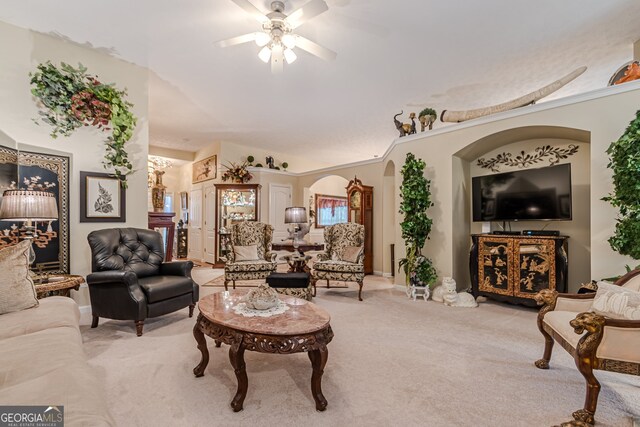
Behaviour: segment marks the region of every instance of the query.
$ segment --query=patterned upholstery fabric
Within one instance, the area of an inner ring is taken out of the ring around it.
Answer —
[[[358,264],[345,261],[318,261],[314,263],[314,268],[318,270],[340,272],[361,273],[365,270],[363,264]]]
[[[317,280],[327,280],[327,288],[330,280],[358,282],[359,287],[359,300],[362,301],[361,295],[364,276],[364,250],[355,264],[345,261],[341,261],[345,248],[349,246],[364,246],[364,226],[353,223],[344,223],[325,228],[324,235],[326,252],[318,255],[317,260],[314,264],[311,274],[311,281],[315,291]]]
[[[225,289],[227,289],[227,283],[232,280],[235,289],[235,280],[250,280],[265,279],[271,272],[275,271],[277,266],[276,259],[277,254],[272,251],[273,228],[271,225],[252,221],[246,221],[233,225],[231,231],[231,245],[247,246],[252,245],[257,245],[258,256],[262,259],[258,261],[245,261],[235,262],[235,255],[233,250],[230,249],[225,266]]]
[[[306,288],[274,288],[277,292],[281,294],[295,297],[307,300],[311,302],[313,293],[311,284]]]

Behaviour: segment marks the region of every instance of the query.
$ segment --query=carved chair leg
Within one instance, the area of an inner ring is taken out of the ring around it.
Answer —
[[[189,318],[192,318],[193,317],[194,307],[195,309],[195,304],[190,304],[189,307]]]
[[[316,285],[317,279],[312,276],[311,275],[310,282],[310,286],[313,288],[312,293],[312,297],[316,297]]]
[[[232,280],[233,287],[234,291],[236,288],[236,284],[235,280]]]
[[[228,281],[225,277],[224,283],[225,291],[228,291]]]
[[[137,320],[139,321],[135,321],[136,329],[136,333],[138,337],[142,336],[143,334],[143,330],[144,320]]]
[[[359,291],[358,295],[359,301],[363,301],[362,296],[363,281],[358,281],[360,282],[357,282],[359,286]]]
[[[600,384],[593,373],[593,368],[591,362],[592,359],[580,359],[576,358],[576,365],[586,381],[586,392],[584,408],[576,411],[572,414],[575,420],[587,423],[592,425],[595,423],[594,416],[596,411],[599,392],[601,387]]]
[[[535,366],[541,369],[548,369],[550,360],[552,353],[554,342],[553,338],[539,325],[539,328],[545,340],[545,346],[543,354],[543,357],[535,362]]]
[[[329,279],[326,280],[327,284],[327,288],[330,288],[330,284]]]
[[[98,326],[99,320],[99,316],[95,316],[94,314],[91,325],[91,328],[96,328]]]

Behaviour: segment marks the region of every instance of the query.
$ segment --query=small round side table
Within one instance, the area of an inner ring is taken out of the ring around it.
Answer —
[[[51,296],[61,296],[70,297],[70,289],[78,290],[81,284],[85,282],[84,277],[77,275],[72,275],[62,274],[58,275],[48,276],[48,283],[35,283],[35,287],[38,299],[45,298]],[[36,280],[33,282],[37,282],[37,278]]]

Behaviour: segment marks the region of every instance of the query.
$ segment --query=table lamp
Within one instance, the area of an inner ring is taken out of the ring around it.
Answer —
[[[32,239],[37,236],[37,230],[36,223],[39,221],[52,221],[58,219],[58,210],[55,195],[51,192],[31,190],[5,190],[2,199],[0,206],[0,220],[17,221],[25,222],[24,226],[24,239]],[[31,246],[29,262],[31,265],[35,260],[35,252]]]
[[[305,207],[289,207],[285,209],[285,224],[293,224],[293,230],[289,231],[293,238],[293,246],[296,254],[299,254],[298,248],[302,244],[306,243],[303,238],[308,232],[307,215]]]

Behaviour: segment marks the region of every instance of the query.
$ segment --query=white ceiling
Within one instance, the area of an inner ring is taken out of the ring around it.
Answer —
[[[111,0],[107,2],[95,0],[4,0],[0,9],[0,20],[41,32],[54,32],[74,41],[108,49],[113,55],[150,68],[150,124],[152,145],[194,151],[214,141],[229,141],[294,155],[310,156],[331,164],[367,159],[383,154],[397,134],[391,117],[401,110],[418,112],[425,106],[455,110],[476,108],[509,100],[552,82],[583,64],[589,67],[586,73],[547,99],[552,99],[603,87],[617,67],[632,59],[632,43],[640,38],[640,0],[488,0],[482,1],[384,0],[326,0],[330,10],[301,26],[296,32],[339,53],[336,60],[328,63],[297,49],[298,60],[276,76],[257,57],[259,48],[253,43],[226,48],[214,47],[213,42],[260,29],[257,23],[230,0]],[[288,12],[303,5],[308,0],[284,0]],[[270,0],[251,0],[259,8],[267,13]],[[438,122],[435,126],[452,126]]]

